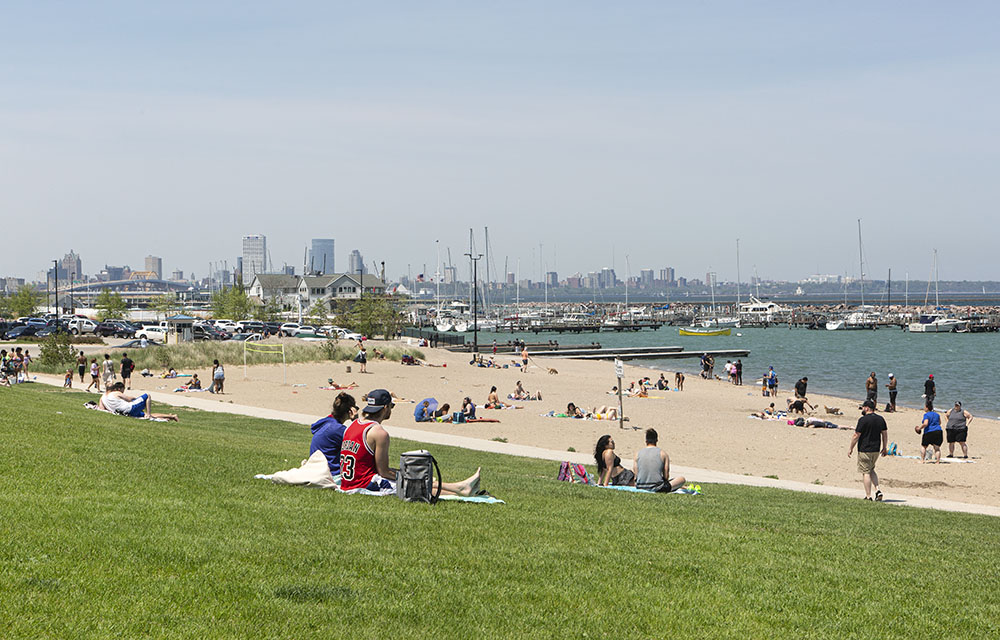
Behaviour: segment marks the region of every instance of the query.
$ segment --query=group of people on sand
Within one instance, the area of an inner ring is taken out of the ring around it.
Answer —
[[[343,491],[363,490],[383,494],[395,494],[397,470],[389,466],[390,436],[381,424],[390,418],[394,407],[393,396],[386,389],[375,389],[364,396],[365,405],[359,409],[354,397],[343,391],[334,399],[331,414],[313,423],[310,455],[320,450],[326,459],[331,473]],[[441,483],[441,495],[475,496],[480,493],[480,468],[468,478],[457,483]],[[435,478],[433,489],[437,490],[438,486]]]
[[[618,408],[604,405],[598,407],[594,407],[588,411],[579,407],[574,402],[568,402],[565,414],[553,414],[557,417],[565,417],[579,419],[602,420],[619,420]]]
[[[450,423],[462,421],[463,422],[468,422],[476,419],[476,406],[470,397],[463,398],[460,411],[452,413],[450,403],[443,403],[433,410],[428,400],[423,401],[415,413],[415,418],[417,422],[433,422]]]

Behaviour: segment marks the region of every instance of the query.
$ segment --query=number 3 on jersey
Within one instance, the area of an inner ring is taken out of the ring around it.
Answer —
[[[340,462],[342,478],[349,481],[353,480],[355,471],[355,459],[353,455],[342,453],[340,458]]]

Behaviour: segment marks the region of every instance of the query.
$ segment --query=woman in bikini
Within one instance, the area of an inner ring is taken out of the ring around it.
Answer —
[[[600,437],[596,444],[594,456],[597,464],[598,476],[598,485],[603,486],[635,486],[635,474],[621,466],[621,458],[614,453],[615,441],[607,434]]]

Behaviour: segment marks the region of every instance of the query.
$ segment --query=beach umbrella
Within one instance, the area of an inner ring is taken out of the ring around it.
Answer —
[[[417,403],[414,413],[414,417],[417,422],[420,422],[424,414],[424,403],[428,403],[426,410],[429,415],[438,408],[438,403],[436,399],[432,397],[429,397]]]

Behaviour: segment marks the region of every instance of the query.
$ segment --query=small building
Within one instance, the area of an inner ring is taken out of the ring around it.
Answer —
[[[193,328],[194,322],[199,319],[187,315],[179,314],[166,318],[167,326],[167,334],[165,339],[167,344],[177,344],[187,342],[193,342],[194,338],[193,333]]]

